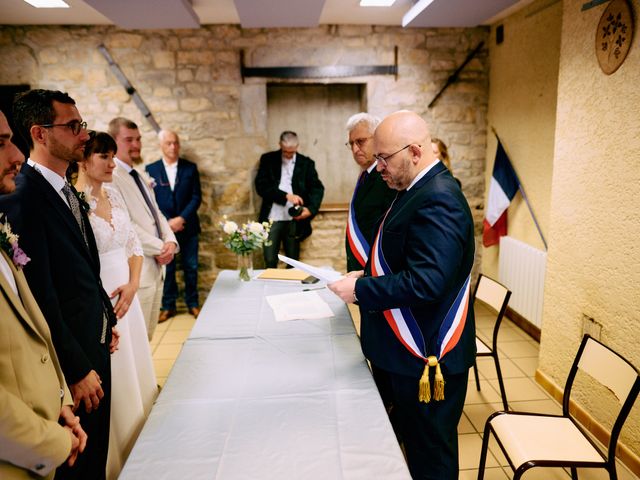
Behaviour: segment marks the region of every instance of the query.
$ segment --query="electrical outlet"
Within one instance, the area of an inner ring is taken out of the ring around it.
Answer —
[[[596,340],[600,341],[603,325],[597,322],[591,317],[583,313],[582,316],[582,329],[583,335],[588,334]]]

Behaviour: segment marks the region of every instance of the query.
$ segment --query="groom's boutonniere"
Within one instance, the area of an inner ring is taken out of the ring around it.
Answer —
[[[90,209],[90,201],[87,194],[83,191],[80,192],[76,191],[75,193],[78,199],[80,205],[83,210],[87,213],[89,213]]]
[[[7,220],[3,222],[3,214],[0,214],[0,248],[2,248],[12,260],[16,268],[20,270],[31,260],[19,246],[18,241],[19,237],[12,232],[10,225]]]

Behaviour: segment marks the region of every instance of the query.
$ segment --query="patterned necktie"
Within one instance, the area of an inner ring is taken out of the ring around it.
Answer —
[[[65,182],[64,186],[62,188],[62,192],[67,200],[73,215],[76,221],[84,239],[86,245],[88,246],[88,242],[83,220],[82,218],[81,209],[79,201],[77,197],[72,190],[69,183]]]
[[[146,189],[142,183],[139,173],[133,168],[129,173],[133,178],[144,199],[145,202],[151,212],[154,219],[156,229],[158,238],[163,239],[161,232],[160,227],[159,217],[157,211],[147,193]]]

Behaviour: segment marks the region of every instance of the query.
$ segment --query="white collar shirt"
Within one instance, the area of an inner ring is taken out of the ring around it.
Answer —
[[[278,188],[287,193],[293,193],[292,186],[292,180],[296,159],[296,154],[294,154],[291,160],[287,160],[283,156],[281,166],[281,173],[280,182]],[[274,203],[271,208],[269,216],[269,219],[275,221],[288,221],[292,220],[291,214],[289,216],[288,209],[294,205],[287,201],[284,206]]]
[[[50,169],[36,162],[35,163],[30,157],[27,161],[28,165],[30,166],[40,173],[45,179],[54,189],[69,208],[70,208],[69,204],[62,190],[66,183],[66,179]]]
[[[163,156],[162,160],[169,183],[172,191],[175,189],[176,179],[177,179],[178,161],[171,164],[166,161]]]

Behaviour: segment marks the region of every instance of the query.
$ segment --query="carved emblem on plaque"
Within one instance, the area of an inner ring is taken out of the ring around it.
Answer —
[[[597,28],[595,41],[596,55],[600,66],[604,73],[609,75],[615,72],[623,63],[630,49],[634,28],[631,8],[627,0],[612,0],[605,10],[600,20]]]

